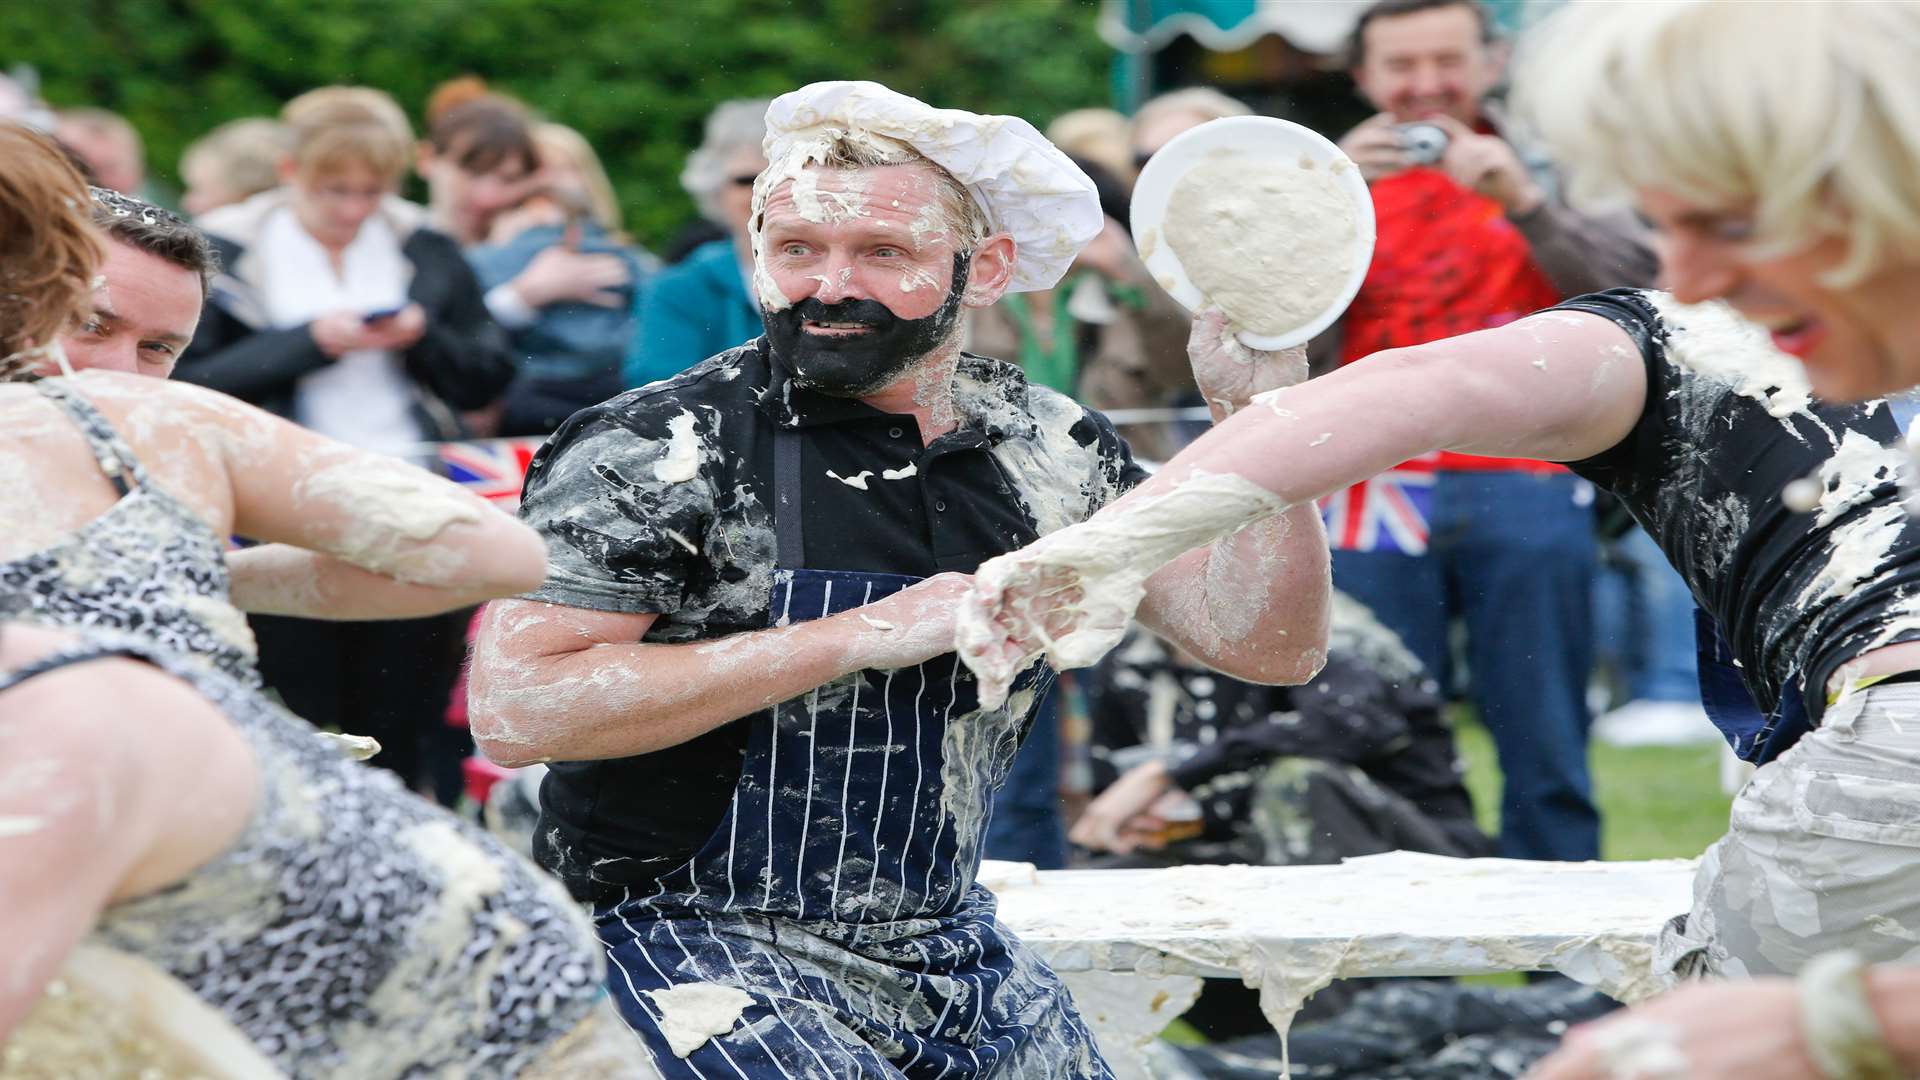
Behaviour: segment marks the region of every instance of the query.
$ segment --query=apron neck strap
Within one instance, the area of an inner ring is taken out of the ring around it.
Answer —
[[[787,569],[805,568],[802,514],[802,437],[797,429],[781,426],[775,429],[774,452],[774,513],[778,566]]]

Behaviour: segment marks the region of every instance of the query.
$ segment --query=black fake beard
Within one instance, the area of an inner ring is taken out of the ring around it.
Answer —
[[[959,318],[971,257],[963,253],[954,255],[952,287],[939,309],[919,319],[901,319],[877,300],[847,300],[828,305],[810,297],[777,311],[762,310],[763,323],[772,353],[799,386],[830,396],[855,398],[869,395],[892,383],[946,341]],[[804,325],[807,321],[857,323],[872,327],[861,334],[831,337],[805,333]]]

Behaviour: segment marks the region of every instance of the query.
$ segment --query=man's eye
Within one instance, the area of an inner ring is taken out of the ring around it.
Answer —
[[[877,257],[888,258],[896,258],[906,254],[901,249],[894,247],[882,247],[874,250],[873,254]]]
[[[801,257],[807,254],[809,249],[804,244],[794,243],[782,245],[780,251],[785,255],[789,257]]]
[[[81,330],[85,333],[95,335],[103,334],[105,329],[104,324],[97,319],[87,318],[81,323]]]

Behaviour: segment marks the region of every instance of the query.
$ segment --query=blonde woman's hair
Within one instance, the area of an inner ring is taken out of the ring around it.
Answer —
[[[1193,86],[1166,92],[1148,100],[1135,113],[1132,122],[1135,129],[1161,116],[1188,113],[1204,117],[1207,121],[1252,114],[1253,110],[1244,103],[1218,90],[1209,87]]]
[[[1092,161],[1113,173],[1116,178],[1130,177],[1135,171],[1130,145],[1131,121],[1118,111],[1104,108],[1081,108],[1064,113],[1054,118],[1045,129],[1047,139],[1067,154]]]
[[[387,93],[367,87],[327,86],[299,95],[284,106],[280,117],[290,132],[292,161],[300,173],[311,176],[328,174],[350,164],[363,164],[392,183],[403,177],[411,163],[413,134],[403,109]]]
[[[86,184],[63,152],[48,137],[18,124],[0,121],[0,381],[32,366],[30,353],[48,344],[91,305],[94,276],[104,256],[103,239],[92,223],[93,203]]]
[[[1890,262],[1920,258],[1920,4],[1894,0],[1774,0],[1764,3],[1664,0],[1648,3],[1575,0],[1522,39],[1515,94],[1522,110],[1567,167],[1575,197],[1589,200],[1652,188],[1715,208],[1752,208],[1758,251],[1775,256],[1834,235],[1846,239],[1848,253],[1831,275],[1833,285],[1853,283]]]
[[[194,173],[209,172],[217,176],[219,184],[237,198],[245,198],[279,185],[278,166],[288,150],[289,134],[286,126],[275,120],[262,117],[251,117],[226,122],[188,146],[181,159],[180,170],[183,177],[191,181]]]
[[[612,185],[598,156],[584,137],[574,129],[558,123],[540,122],[533,127],[533,138],[544,165],[549,155],[563,157],[579,172],[586,185],[591,215],[595,223],[610,234],[624,235],[623,216]]]

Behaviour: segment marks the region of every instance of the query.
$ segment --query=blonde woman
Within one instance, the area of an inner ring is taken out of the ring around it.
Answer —
[[[1683,302],[1722,299],[1769,332],[1776,347],[1802,361],[1816,393],[1829,400],[1860,400],[1920,385],[1920,192],[1920,5],[1897,2],[1830,3],[1812,0],[1765,3],[1668,2],[1625,5],[1590,1],[1571,5],[1526,40],[1516,93],[1585,195],[1630,194],[1660,231],[1666,286]]]
[[[1541,28],[1529,44],[1519,90],[1536,122],[1588,195],[1629,193],[1662,233],[1662,267],[1676,299],[1725,301],[1766,331],[1774,347],[1799,359],[1815,392],[1832,400],[1863,399],[1920,385],[1920,154],[1920,6],[1899,2],[1794,3],[1574,4]],[[1920,1074],[1920,975],[1896,966],[1865,967],[1859,956],[1840,952],[1802,966],[1798,982],[1779,977],[1691,987],[1582,1030],[1533,1074],[1540,1080],[1597,1080],[1622,1074],[1622,1060],[1651,1039],[1666,1073],[1703,1080],[1815,1080],[1821,1077],[1888,1077]],[[1897,913],[1882,912],[1870,954],[1881,957],[1912,929]],[[1882,790],[1884,813],[1909,814],[1913,803]],[[1782,882],[1776,903],[1789,904],[1797,887]],[[1888,825],[1876,833],[1897,840],[1903,830]],[[1817,824],[1811,805],[1797,813]]]
[[[365,87],[333,86],[304,93],[281,110],[292,144],[282,168],[283,186],[200,218],[227,270],[216,280],[194,342],[181,357],[174,378],[229,393],[332,439],[389,455],[406,455],[424,441],[457,439],[469,434],[458,413],[492,404],[515,374],[504,333],[488,316],[481,289],[454,241],[429,227],[425,210],[394,195],[415,151],[404,116],[388,95]],[[372,733],[387,748],[377,760],[415,782],[453,772],[451,755],[438,752],[444,707],[458,672],[463,625],[458,618],[341,624],[269,618],[255,618],[262,674],[296,712],[315,723]]]

